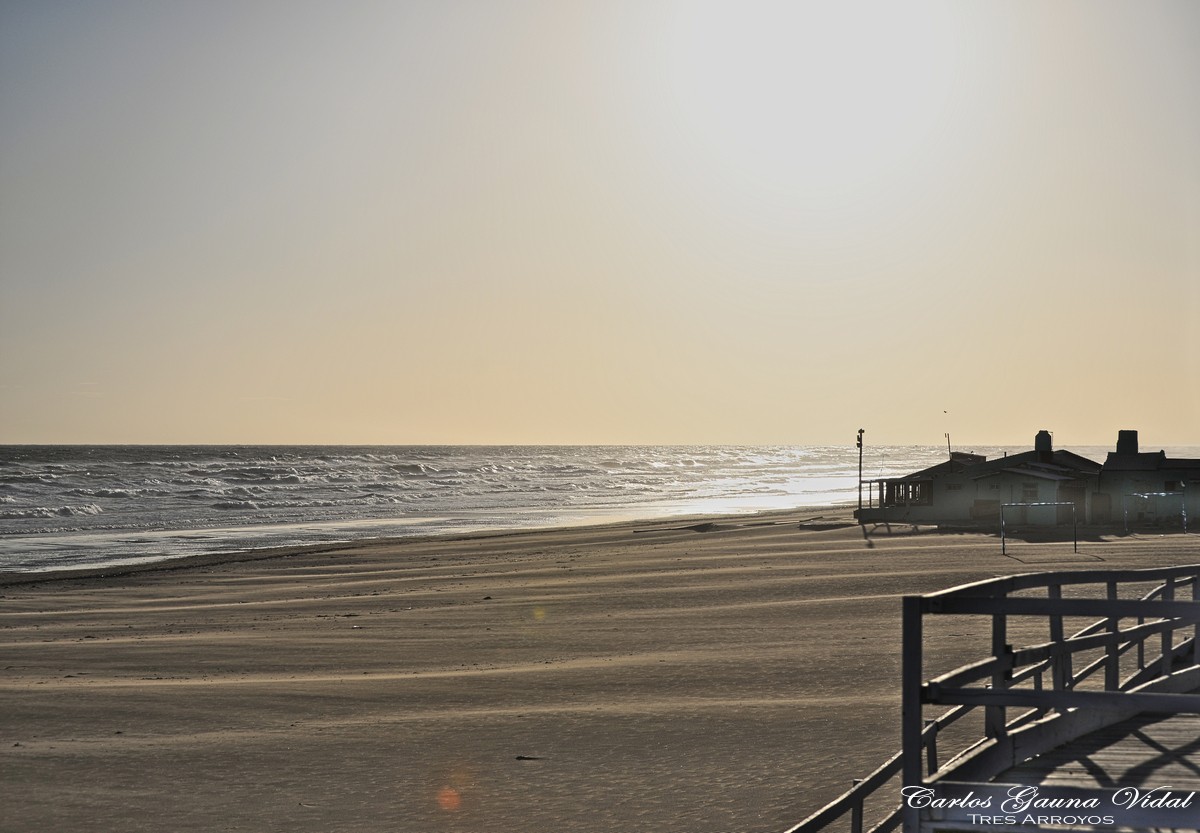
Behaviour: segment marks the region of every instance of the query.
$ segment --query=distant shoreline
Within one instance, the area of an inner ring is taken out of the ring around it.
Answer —
[[[698,514],[738,514],[854,501],[858,457],[844,448],[804,447],[765,449],[742,447],[553,448],[327,447],[94,447],[2,449],[0,471],[0,572],[117,566],[171,557],[335,543],[367,537],[390,538],[581,524]],[[897,474],[930,461],[927,452],[898,451],[884,470]]]
[[[508,527],[465,532],[446,532],[405,536],[377,537],[175,556],[166,555],[159,558],[135,563],[76,568],[68,567],[37,570],[0,571],[0,588],[50,582],[113,578],[152,572],[183,571],[221,565],[282,559],[296,556],[379,548],[387,548],[450,541],[470,541],[581,530],[601,532],[622,530],[639,526],[649,526],[656,529],[671,529],[706,523],[747,525],[788,522],[796,514],[852,525],[854,504],[844,503],[740,513],[657,515],[598,521],[594,523],[575,522],[533,527]]]
[[[701,516],[740,516],[798,508],[855,505],[859,460],[853,448],[816,446],[766,447],[708,446],[461,446],[210,446],[0,446],[0,574],[129,572],[165,562],[204,563],[375,540],[401,540]],[[877,447],[868,448],[861,475],[868,480],[905,475],[945,459],[946,447]],[[1076,451],[1102,461],[1108,448],[1081,446]],[[1013,449],[972,446],[995,459]]]

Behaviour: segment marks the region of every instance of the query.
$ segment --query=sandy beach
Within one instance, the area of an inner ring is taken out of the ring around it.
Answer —
[[[1012,542],[1006,557],[992,535],[925,533],[863,536],[846,510],[807,510],[756,516],[648,522],[451,538],[380,542],[165,565],[159,569],[30,582],[31,575],[8,575],[0,584],[0,830],[9,831],[539,831],[753,833],[782,830],[833,797],[899,747],[899,597],[996,575],[1037,570],[1157,566],[1200,562],[1200,537],[1179,535],[1094,538],[1079,544]],[[949,639],[943,661],[953,664],[964,649]]]

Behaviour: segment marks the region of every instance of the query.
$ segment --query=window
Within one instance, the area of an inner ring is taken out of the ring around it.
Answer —
[[[1036,502],[1038,499],[1038,483],[1022,483],[1022,502]]]

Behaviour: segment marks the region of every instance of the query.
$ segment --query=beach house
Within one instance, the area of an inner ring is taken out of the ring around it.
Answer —
[[[1054,449],[1050,431],[1038,431],[1033,450],[988,460],[982,455],[953,452],[945,462],[902,477],[864,481],[864,506],[854,514],[862,524],[989,525],[999,520],[1002,505],[1006,505],[1006,517],[1014,522],[1038,525],[1073,522],[1120,526],[1187,526],[1189,516],[1193,527],[1200,525],[1200,458],[1170,458],[1164,451],[1140,452],[1137,430],[1120,430],[1116,450],[1109,453],[1103,465],[1072,452]]]
[[[1164,451],[1140,452],[1137,430],[1120,430],[1116,450],[1108,454],[1100,474],[1097,492],[1093,499],[1091,519],[1094,523],[1177,526],[1186,524],[1189,516],[1194,527],[1200,515],[1200,458],[1169,458]]]
[[[998,521],[1002,504],[1019,504],[1010,517],[1017,522],[1040,524],[1071,523],[1073,504],[1076,518],[1081,522],[1087,517],[1090,499],[1097,491],[1102,465],[1069,451],[1054,450],[1051,433],[1042,429],[1035,438],[1033,450],[989,460],[983,455],[952,452],[948,461],[902,477],[873,480],[863,484],[867,495],[863,507],[854,514],[861,523],[894,523],[942,525],[973,525]],[[1056,506],[1033,506],[1029,504],[1061,504]]]

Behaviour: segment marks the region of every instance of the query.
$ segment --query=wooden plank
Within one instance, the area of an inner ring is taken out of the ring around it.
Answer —
[[[1001,614],[1021,616],[1066,616],[1108,618],[1114,616],[1123,618],[1140,616],[1160,618],[1171,617],[1181,619],[1180,625],[1191,624],[1200,618],[1200,601],[1155,601],[1125,600],[1111,601],[1099,598],[1051,599],[971,597],[965,596],[933,600],[928,612],[935,615],[964,614]]]
[[[1111,581],[1123,583],[1137,583],[1159,581],[1169,577],[1194,577],[1200,574],[1200,565],[1184,565],[1175,567],[1119,570],[1094,570],[1054,571],[1027,573],[979,581],[928,594],[923,597],[928,600],[941,599],[956,595],[975,595],[982,593],[1008,594],[1020,590],[1044,587],[1051,583],[1063,585],[1104,583]]]
[[[926,701],[948,705],[1019,706],[1064,709],[1069,708],[1122,709],[1128,707],[1147,711],[1200,713],[1200,694],[1189,694],[1087,691],[1036,691],[1020,689],[997,690],[993,689],[948,689],[930,687]]]
[[[1200,716],[1178,715],[1162,718],[1140,715],[1084,736],[1015,767],[997,777],[1001,781],[1034,784],[1072,784],[1076,786],[1125,786],[1141,788],[1168,786],[1183,790],[1200,790],[1200,766],[1194,760],[1200,760]]]

